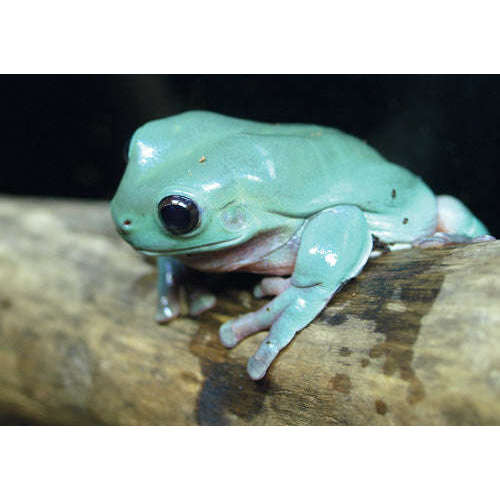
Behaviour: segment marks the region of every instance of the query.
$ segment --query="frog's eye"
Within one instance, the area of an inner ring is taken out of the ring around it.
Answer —
[[[158,206],[159,216],[165,228],[171,233],[176,235],[188,233],[192,230],[199,224],[200,216],[198,207],[190,198],[179,195],[173,195],[165,197],[161,200]]]

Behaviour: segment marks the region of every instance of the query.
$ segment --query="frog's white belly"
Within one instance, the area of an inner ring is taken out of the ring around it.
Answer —
[[[278,232],[273,232],[259,235],[245,243],[239,246],[219,251],[179,256],[175,256],[189,267],[206,272],[222,272],[239,271],[282,276],[292,274],[299,246],[302,229],[300,229],[291,237]]]

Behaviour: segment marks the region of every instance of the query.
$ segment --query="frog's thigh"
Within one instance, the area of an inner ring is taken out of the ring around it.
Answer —
[[[438,213],[438,232],[442,233],[446,233],[450,235],[460,235],[468,237],[472,239],[484,235],[488,235],[488,230],[472,213],[465,204],[456,198],[448,195],[441,195],[437,197]]]

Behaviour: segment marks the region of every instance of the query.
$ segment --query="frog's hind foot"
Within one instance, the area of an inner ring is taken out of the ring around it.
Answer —
[[[457,244],[467,244],[495,240],[494,236],[488,235],[487,229],[460,200],[448,195],[441,195],[437,197],[437,224],[436,233],[431,236],[422,237],[412,242],[413,247],[428,248],[434,248]]]
[[[496,240],[492,235],[485,235],[473,237],[466,236],[459,234],[451,234],[438,232],[431,236],[420,238],[412,242],[412,247],[425,248],[438,248],[450,245],[461,244],[468,244]]]

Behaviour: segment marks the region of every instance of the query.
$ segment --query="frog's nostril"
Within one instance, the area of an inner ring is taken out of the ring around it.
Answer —
[[[131,219],[128,219],[128,218],[116,224],[117,229],[120,234],[122,235],[126,235],[130,231],[132,227],[132,223]]]

